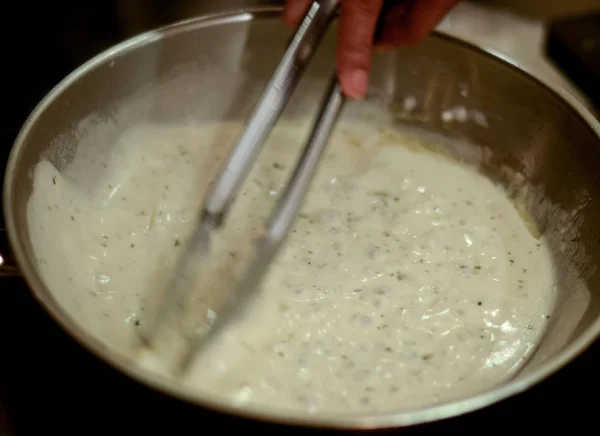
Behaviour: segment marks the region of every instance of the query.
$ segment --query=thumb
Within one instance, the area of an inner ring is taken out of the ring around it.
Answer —
[[[337,66],[338,78],[343,91],[348,97],[356,99],[363,98],[367,91],[373,44],[373,39],[379,16],[384,0],[342,0],[339,33],[339,38],[337,58]]]

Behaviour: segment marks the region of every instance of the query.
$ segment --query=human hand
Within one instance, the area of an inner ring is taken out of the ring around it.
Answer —
[[[416,44],[425,38],[430,32],[460,0],[395,0],[391,1],[377,0],[341,0],[339,31],[336,65],[339,81],[343,91],[349,98],[360,99],[367,93],[372,52],[375,47],[384,50]],[[288,26],[298,26],[314,0],[287,0],[283,19]],[[382,26],[378,39],[374,41],[375,32],[381,14]]]

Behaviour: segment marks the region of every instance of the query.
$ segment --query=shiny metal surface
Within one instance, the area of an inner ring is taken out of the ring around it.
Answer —
[[[206,17],[144,34],[107,51],[82,67],[66,79],[43,100],[23,127],[15,143],[7,168],[4,189],[4,208],[9,235],[20,268],[34,295],[60,325],[84,346],[129,376],[156,389],[201,406],[231,414],[292,425],[353,429],[369,429],[401,427],[443,419],[479,409],[527,389],[556,371],[573,359],[594,341],[600,332],[600,244],[600,126],[597,120],[573,98],[564,93],[556,93],[523,71],[478,48],[442,35],[435,35],[417,47],[375,57],[371,96],[382,103],[401,107],[407,96],[421,103],[405,123],[422,125],[453,137],[468,139],[491,150],[495,164],[488,169],[492,177],[498,167],[504,165],[521,172],[531,183],[542,188],[552,200],[568,210],[580,207],[577,214],[582,226],[576,242],[587,256],[579,267],[590,290],[589,303],[575,311],[559,306],[539,352],[519,375],[506,384],[472,398],[413,411],[373,416],[327,416],[313,417],[252,407],[241,409],[219,399],[201,395],[189,387],[179,385],[136,367],[94,337],[56,301],[43,282],[36,264],[26,226],[26,205],[31,193],[30,171],[57,136],[71,131],[72,124],[93,112],[110,116],[116,104],[148,83],[158,81],[176,66],[191,62],[209,65],[197,78],[209,84],[211,76],[228,71],[242,71],[249,85],[264,86],[277,63],[289,33],[278,23],[279,8],[262,8],[224,16]],[[335,34],[330,31],[305,74],[313,81],[327,82],[333,65]],[[228,117],[235,119],[246,118],[258,93],[243,88],[224,115],[209,107],[194,116],[201,120]],[[486,116],[487,128],[475,123],[445,123],[439,114],[456,106],[475,108]],[[183,107],[172,113],[148,112],[138,114],[140,120],[179,121],[189,115]],[[286,112],[288,117],[301,116],[311,109],[292,101]],[[560,339],[563,327],[575,321],[576,325],[565,340]],[[572,290],[563,288],[561,302],[568,302]],[[577,195],[586,191],[589,200],[582,206]],[[300,94],[311,94],[311,88],[300,83]]]
[[[264,235],[257,243],[256,253],[253,260],[248,266],[244,276],[239,285],[230,296],[227,306],[221,312],[207,337],[199,337],[197,343],[193,345],[183,359],[180,370],[185,371],[193,361],[194,357],[206,347],[218,340],[220,332],[236,320],[239,313],[244,310],[246,302],[251,299],[284,241],[309,188],[336,121],[340,115],[345,99],[334,71],[321,105],[317,113],[315,124],[290,181],[278,202],[271,216]]]
[[[142,338],[147,345],[151,345],[156,334],[167,316],[170,308],[175,307],[185,293],[187,273],[195,265],[187,265],[209,252],[212,232],[223,225],[227,213],[237,194],[247,177],[264,144],[292,95],[306,67],[312,58],[337,9],[340,0],[323,0],[313,2],[304,19],[293,36],[290,43],[256,105],[226,164],[217,177],[206,198],[196,233],[189,242],[170,283],[163,294],[164,301],[158,303],[156,316],[146,317],[145,326],[142,330]],[[184,370],[190,361],[190,357],[185,357],[180,369]],[[303,173],[298,183],[304,182]],[[193,352],[185,356],[194,356]]]
[[[221,224],[237,192],[245,180],[267,137],[287,104],[305,69],[315,52],[337,9],[340,0],[323,0],[313,2],[276,69],[274,75],[267,85],[247,123],[246,127],[224,169],[217,179],[206,201],[203,217],[205,223],[217,227]]]

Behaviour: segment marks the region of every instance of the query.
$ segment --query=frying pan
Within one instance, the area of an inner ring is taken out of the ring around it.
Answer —
[[[435,421],[477,410],[528,389],[573,360],[600,335],[600,198],[600,124],[580,103],[564,92],[549,88],[531,74],[482,49],[438,33],[414,48],[376,55],[369,100],[397,112],[400,122],[475,144],[488,156],[481,170],[519,195],[519,190],[504,177],[508,171],[518,175],[540,195],[529,198],[529,212],[548,234],[560,273],[558,304],[539,349],[523,369],[510,381],[473,397],[423,409],[368,416],[324,415],[310,416],[252,406],[238,407],[138,367],[86,329],[85,321],[67,309],[43,281],[27,227],[27,204],[32,192],[32,169],[42,159],[49,158],[62,172],[82,148],[82,137],[90,129],[111,126],[103,152],[110,152],[110,138],[129,127],[146,121],[171,124],[231,119],[244,120],[282,53],[290,33],[279,24],[280,7],[255,7],[219,15],[207,15],[139,35],[100,54],[67,77],[41,101],[24,124],[11,151],[4,182],[4,210],[10,247],[2,243],[2,275],[22,274],[36,299],[71,336],[93,353],[140,383],[199,406],[248,418],[291,425],[353,430],[395,428]],[[335,27],[323,41],[297,93],[302,97],[292,101],[284,116],[300,117],[311,112],[334,65]],[[445,114],[459,107],[478,115],[463,122],[450,122]],[[407,99],[418,104],[408,112],[403,112]],[[137,110],[122,110],[137,100]],[[575,286],[579,279],[585,286]]]

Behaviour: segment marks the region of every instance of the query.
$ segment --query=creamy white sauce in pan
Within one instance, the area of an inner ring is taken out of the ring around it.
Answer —
[[[545,240],[533,236],[503,191],[473,169],[420,149],[417,138],[399,133],[390,123],[351,121],[339,124],[302,211],[252,307],[210,358],[200,360],[186,382],[229,399],[237,404],[251,403],[310,412],[364,413],[415,408],[465,397],[502,383],[520,369],[540,341],[555,301],[555,271]],[[215,173],[242,125],[221,123],[201,126],[141,126],[121,136],[93,189],[80,189],[68,169],[61,175],[47,160],[38,164],[28,214],[30,233],[46,281],[56,297],[88,330],[127,356],[143,320],[150,290],[164,279],[194,226],[206,184]],[[287,179],[307,132],[307,122],[282,121],[277,127],[230,216],[226,230],[217,236],[211,269],[203,277],[203,290],[230,290],[248,259],[251,237],[257,234]]]

